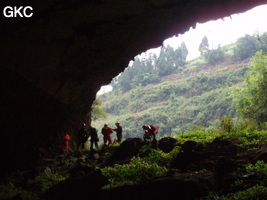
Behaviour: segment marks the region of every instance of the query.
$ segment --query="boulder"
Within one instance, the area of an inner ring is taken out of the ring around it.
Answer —
[[[227,146],[232,144],[232,142],[230,140],[224,139],[221,137],[216,137],[212,142],[212,144],[220,146]]]
[[[181,152],[183,153],[179,153],[174,159],[172,163],[172,167],[170,168],[175,168],[180,170],[181,172],[192,171],[196,171],[201,169],[201,166],[199,162],[200,161],[202,160],[202,156],[200,153],[196,152]]]
[[[139,150],[144,144],[143,140],[140,138],[129,138],[127,139],[121,143],[121,144],[116,150],[113,154],[111,158],[115,160],[123,160],[127,158],[130,158],[137,155],[139,151]]]
[[[194,141],[189,140],[187,141],[183,144],[181,146],[183,151],[186,152],[197,152],[195,151],[199,152],[203,150],[203,145],[200,143],[198,143]]]
[[[57,184],[51,188],[45,193],[41,199],[42,200],[72,200],[99,199],[99,196],[101,196],[101,187],[108,183],[107,179],[105,178],[100,170],[95,170],[90,173],[84,175],[74,176],[68,179]]]
[[[158,148],[164,152],[164,153],[168,153],[174,149],[178,141],[177,139],[170,137],[166,137],[161,139],[160,139],[158,143]]]

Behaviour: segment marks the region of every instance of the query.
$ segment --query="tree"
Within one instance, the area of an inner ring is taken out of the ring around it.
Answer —
[[[207,49],[205,53],[203,54],[205,58],[208,62],[209,64],[213,65],[220,62],[224,61],[224,52],[223,50],[220,46],[216,49],[211,50]]]
[[[203,55],[207,52],[207,51],[209,48],[208,40],[207,36],[204,36],[201,42],[201,44],[200,44],[198,49],[202,56]]]
[[[259,50],[259,43],[256,37],[246,34],[244,37],[238,39],[237,44],[236,56],[238,59],[239,60],[243,60],[251,57]]]
[[[175,50],[173,54],[173,58],[175,65],[175,66],[179,67],[180,66],[184,66],[186,63],[186,59],[188,54],[188,50],[185,43],[183,41],[180,46]]]
[[[173,61],[172,55],[174,54],[174,49],[170,46],[169,45],[166,47],[162,47],[160,52],[159,57],[156,64],[158,70],[158,74],[160,77],[170,75],[174,70],[175,72],[176,67]]]
[[[186,62],[186,58],[188,54],[188,51],[186,46],[184,42],[183,41],[179,47],[178,45],[178,48],[174,50],[171,46],[168,45],[167,47],[162,47],[160,52],[159,57],[157,60],[156,65],[158,72],[158,74],[160,77],[165,76],[172,74],[175,70],[181,66],[184,66]]]
[[[258,36],[258,40],[260,44],[259,43],[260,47],[260,50],[262,50],[266,52],[267,52],[267,32],[264,32],[266,33],[262,33],[264,34],[259,37]]]
[[[103,108],[101,108],[102,103],[100,101],[96,100],[95,100],[92,105],[91,110],[91,119],[94,121],[100,118],[105,118],[107,117],[107,113],[105,112]]]
[[[245,79],[243,87],[237,88],[232,96],[233,100],[236,104],[237,112],[241,114],[242,117],[253,120],[257,122],[267,122],[267,56],[265,52],[260,51],[251,59],[252,63]]]
[[[157,62],[157,58],[156,54],[151,53],[143,57],[139,55],[134,58],[134,60],[131,65],[130,65],[118,76],[112,81],[113,90],[119,91],[117,90],[119,90],[123,92],[123,93],[127,92],[136,87],[140,85],[145,86],[149,84],[158,82],[159,80],[157,74],[157,70],[155,66],[156,60]]]

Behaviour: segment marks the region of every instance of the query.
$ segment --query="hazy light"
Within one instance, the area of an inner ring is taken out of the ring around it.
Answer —
[[[181,43],[181,42],[185,42],[188,52],[187,60],[191,60],[201,55],[198,48],[204,36],[207,36],[210,48],[215,50],[219,45],[224,46],[224,45],[236,42],[238,38],[245,36],[245,34],[253,35],[256,34],[261,34],[267,31],[266,21],[267,17],[267,5],[263,5],[254,8],[244,13],[239,14],[235,14],[225,18],[207,22],[203,24],[197,23],[195,29],[191,29],[183,34],[180,34],[171,38],[165,40],[162,45],[166,46],[169,45],[176,49]],[[160,51],[160,47],[151,49],[146,52],[144,52],[139,56],[146,57],[151,53],[154,53],[158,55]],[[101,88],[97,94],[99,95],[112,90],[112,88],[110,85],[106,85],[101,87]]]

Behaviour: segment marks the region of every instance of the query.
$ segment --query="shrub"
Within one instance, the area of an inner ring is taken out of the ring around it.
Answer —
[[[236,130],[235,124],[233,122],[232,117],[229,117],[223,116],[220,123],[220,130],[223,132],[235,132]]]
[[[267,177],[267,163],[263,162],[265,161],[260,160],[258,161],[253,165],[254,164],[250,164],[246,167],[246,171],[251,174],[254,173],[261,175],[266,175]]]
[[[263,200],[267,198],[267,188],[263,186],[260,186],[256,185],[256,186],[249,188],[245,190],[236,192],[236,193],[229,197],[223,197],[220,199],[225,200]]]
[[[27,199],[36,200],[38,200],[41,194],[42,194],[46,191],[51,187],[57,183],[64,180],[66,178],[62,176],[62,175],[50,173],[51,174],[41,174],[33,179],[29,180],[26,184],[25,187],[17,187],[11,182],[5,185],[1,184],[0,187],[0,199],[3,200],[7,200],[11,199],[17,195],[23,195],[27,196]]]
[[[166,174],[168,170],[164,167],[159,166],[156,162],[149,162],[139,157],[134,157],[129,164],[120,165],[115,163],[114,167],[107,167],[102,169],[102,173],[107,177],[110,183],[108,185],[104,186],[104,190],[112,187],[118,187],[124,185],[131,185],[148,179],[155,176],[161,176]]]
[[[56,173],[55,174],[51,173],[47,174],[41,174],[33,179],[28,181],[28,185],[30,188],[38,193],[42,193],[46,192],[49,188],[58,183],[66,179],[65,178],[65,177]]]
[[[145,145],[139,151],[139,156],[142,157],[143,160],[149,163],[155,162],[156,163],[160,166],[165,167],[169,167],[171,162],[177,154],[181,151],[181,147],[180,146],[176,146],[170,153],[165,153],[162,151],[158,149],[150,148],[149,146]]]
[[[9,184],[0,184],[0,199],[3,200],[7,200],[11,199],[17,195],[22,194],[27,194],[28,196],[32,196],[28,191],[24,190],[19,187],[19,188],[15,186],[12,182],[7,183]],[[34,199],[33,197],[32,199]]]

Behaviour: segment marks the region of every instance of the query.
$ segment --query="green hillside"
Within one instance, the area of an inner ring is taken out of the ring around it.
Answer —
[[[162,48],[158,56],[151,54],[145,58],[136,57],[132,65],[125,69],[123,73],[112,81],[113,91],[97,97],[104,109],[108,114],[107,119],[100,119],[93,121],[92,125],[100,131],[105,122],[114,128],[117,121],[123,126],[123,133],[124,139],[131,137],[142,137],[143,133],[141,126],[144,124],[155,124],[159,129],[158,137],[168,136],[172,136],[192,130],[197,126],[203,126],[206,130],[218,126],[222,116],[229,116],[236,117],[236,108],[232,101],[229,97],[234,87],[242,83],[244,79],[251,57],[259,50],[267,48],[267,34],[265,33],[257,39],[257,37],[247,35],[239,39],[236,43],[212,49],[207,46],[202,47],[201,56],[189,62],[185,60],[188,52],[184,43],[175,50],[168,46]]]
[[[159,127],[159,136],[175,135],[190,130],[193,126],[203,125],[207,127],[218,125],[219,121],[223,115],[228,115],[235,116],[235,108],[232,104],[232,100],[227,98],[231,92],[232,86],[241,83],[247,68],[243,66],[237,69],[230,70],[225,72],[218,72],[207,74],[202,73],[186,78],[182,78],[178,80],[171,80],[162,82],[156,85],[152,84],[145,86],[139,86],[123,94],[117,91],[113,91],[100,96],[99,100],[103,103],[103,107],[108,114],[108,118],[95,121],[92,125],[100,130],[104,123],[109,123],[112,127],[116,121],[120,122],[124,129],[124,135],[126,138],[131,137],[138,137],[142,136],[142,131],[141,126],[144,124],[154,124]]]

